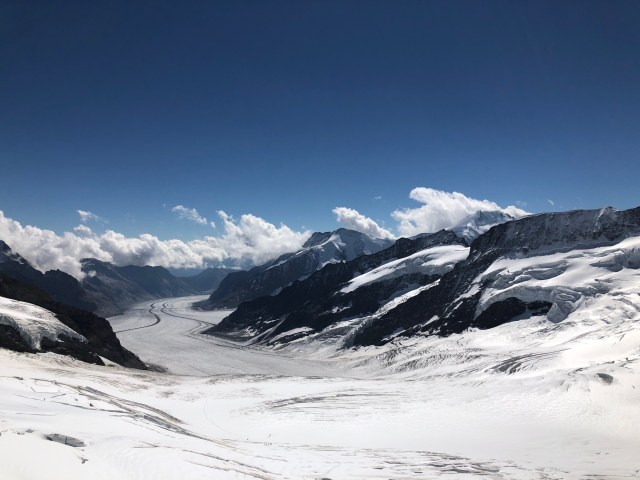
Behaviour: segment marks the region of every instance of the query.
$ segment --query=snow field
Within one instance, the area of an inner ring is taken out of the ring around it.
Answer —
[[[398,339],[385,346],[342,351],[319,338],[302,340],[276,350],[247,347],[222,339],[203,337],[198,332],[223,318],[224,312],[193,312],[188,307],[197,297],[146,303],[111,321],[123,344],[151,362],[167,369],[166,373],[93,366],[53,354],[31,355],[0,351],[0,460],[5,478],[84,478],[161,479],[194,478],[331,479],[372,478],[539,479],[636,478],[640,473],[640,436],[640,329],[637,322],[611,320],[623,314],[603,304],[597,309],[575,310],[560,324],[542,317],[533,317],[485,331],[471,331],[445,338]],[[46,439],[53,434],[79,439],[85,446],[73,447]]]

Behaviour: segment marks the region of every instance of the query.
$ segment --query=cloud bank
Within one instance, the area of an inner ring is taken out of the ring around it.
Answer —
[[[111,229],[99,235],[85,225],[78,225],[73,232],[65,232],[59,235],[52,231],[28,225],[24,226],[7,216],[0,209],[0,238],[37,268],[42,271],[60,269],[78,278],[82,278],[80,259],[90,257],[120,265],[150,265],[177,268],[202,268],[224,262],[240,265],[263,263],[284,253],[298,250],[310,236],[310,232],[295,232],[285,225],[276,226],[259,217],[250,214],[244,215],[237,221],[222,211],[218,212],[224,227],[224,233],[219,236],[207,236],[202,239],[186,242],[177,239],[162,240],[151,234],[142,234],[136,237],[128,237]]]
[[[459,225],[465,218],[479,211],[501,211],[516,218],[527,215],[527,212],[514,206],[501,207],[493,201],[473,199],[459,192],[446,192],[424,187],[413,188],[410,194],[410,198],[424,205],[419,207],[396,210],[390,215],[399,223],[397,229],[402,236],[411,236],[422,233],[430,233],[449,228]]]
[[[223,264],[245,267],[254,264],[262,264],[284,253],[297,251],[309,237],[311,232],[294,231],[284,224],[277,226],[255,215],[247,214],[235,219],[222,210],[217,212],[222,224],[222,234],[185,242],[177,239],[162,240],[153,235],[145,233],[131,238],[112,230],[97,234],[86,223],[91,220],[105,221],[90,211],[78,210],[82,223],[69,232],[61,234],[29,225],[25,226],[7,216],[0,209],[0,238],[41,271],[59,269],[79,278],[83,276],[80,260],[84,258],[95,258],[118,265],[150,265],[174,268],[201,268]],[[420,186],[410,191],[410,198],[422,204],[418,207],[395,210],[390,214],[397,223],[397,232],[403,236],[412,236],[421,233],[428,233],[460,225],[465,219],[479,211],[500,211],[517,218],[529,213],[514,206],[502,207],[492,201],[475,199],[458,192],[446,192]],[[395,234],[352,208],[337,207],[332,210],[341,225],[377,238],[394,239]],[[177,205],[171,210],[180,217],[204,225],[209,222],[194,209]]]
[[[394,239],[395,237],[390,231],[379,226],[374,220],[363,215],[354,209],[343,207],[337,207],[332,210],[338,219],[336,220],[347,228],[364,233],[376,238],[389,239]]]

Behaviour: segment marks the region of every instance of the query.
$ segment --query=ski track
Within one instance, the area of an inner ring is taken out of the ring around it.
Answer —
[[[166,373],[94,366],[53,354],[29,355],[0,350],[0,478],[121,479],[427,479],[558,480],[562,479],[605,480],[639,478],[640,381],[638,356],[625,354],[625,361],[567,365],[568,340],[542,352],[533,348],[540,340],[517,352],[505,348],[504,337],[514,341],[528,329],[536,333],[536,321],[500,327],[484,335],[480,332],[423,342],[417,340],[380,349],[369,348],[343,353],[300,345],[275,351],[200,334],[230,312],[194,312],[188,307],[201,296],[148,302],[135,306],[124,315],[110,319],[122,343],[150,363],[166,369]],[[596,330],[591,336],[620,348],[640,337],[634,329],[610,336]],[[572,339],[590,339],[589,331],[577,333]],[[64,438],[62,444],[46,438]]]

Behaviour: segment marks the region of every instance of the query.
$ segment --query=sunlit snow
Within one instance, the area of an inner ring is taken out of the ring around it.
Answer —
[[[382,478],[530,479],[633,478],[640,474],[640,436],[640,330],[637,318],[619,315],[640,305],[637,293],[612,297],[599,311],[575,310],[560,324],[542,317],[534,317],[484,331],[471,331],[445,338],[398,339],[385,346],[342,351],[311,338],[277,350],[246,347],[197,333],[222,318],[226,312],[192,312],[187,306],[198,298],[172,299],[144,304],[111,321],[123,344],[149,362],[169,369],[166,373],[93,366],[52,354],[35,356],[0,350],[0,461],[4,478],[124,479],[329,478]],[[76,440],[85,446],[70,446]]]
[[[390,279],[397,275],[404,275],[412,273],[421,273],[427,275],[441,275],[451,270],[456,263],[466,258],[470,248],[459,245],[445,245],[441,246],[431,247],[406,257],[391,261],[354,278],[340,291],[343,293],[349,293],[364,285],[384,279]]]
[[[26,343],[34,349],[39,350],[42,339],[46,338],[52,341],[56,341],[60,336],[64,336],[86,342],[85,338],[59,321],[53,313],[47,310],[28,303],[2,297],[0,297],[0,324],[4,324],[16,329]]]

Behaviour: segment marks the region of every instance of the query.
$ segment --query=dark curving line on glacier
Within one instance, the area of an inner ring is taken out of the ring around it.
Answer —
[[[148,313],[149,313],[154,316],[156,320],[152,323],[147,325],[126,329],[115,331],[113,332],[116,333],[120,333],[137,330],[151,327],[156,325],[161,322],[161,317],[154,312],[153,311],[155,307],[156,303],[152,303],[148,311]]]

